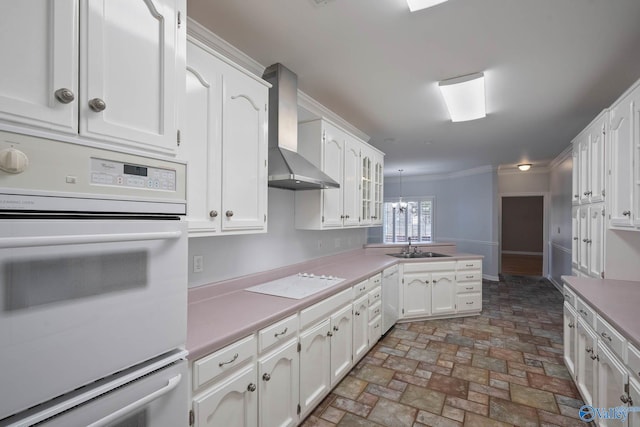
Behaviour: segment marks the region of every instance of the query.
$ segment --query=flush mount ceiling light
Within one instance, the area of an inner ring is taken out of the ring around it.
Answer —
[[[478,119],[486,116],[485,90],[484,73],[476,73],[442,81],[438,84],[448,109],[452,122],[458,122]]]
[[[526,171],[530,169],[532,165],[530,164],[518,164],[517,166],[520,171]]]
[[[413,12],[434,6],[444,2],[448,0],[407,0],[407,3],[411,12]]]

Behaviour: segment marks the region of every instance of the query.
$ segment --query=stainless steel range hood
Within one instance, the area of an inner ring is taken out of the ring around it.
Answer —
[[[269,149],[268,153],[269,171],[268,185],[272,187],[296,190],[305,190],[331,188],[339,188],[339,184],[306,159],[297,153],[297,75],[281,64],[277,63],[270,66],[264,71],[263,78],[273,85],[269,90],[269,122],[268,139]]]

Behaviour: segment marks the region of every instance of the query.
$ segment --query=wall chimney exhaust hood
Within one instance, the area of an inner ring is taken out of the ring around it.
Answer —
[[[268,157],[269,169],[268,186],[273,187],[294,190],[306,190],[332,188],[339,188],[339,184],[306,159],[297,153],[297,126],[297,75],[281,64],[277,63],[267,67],[262,78],[273,85],[269,90],[269,102]]]

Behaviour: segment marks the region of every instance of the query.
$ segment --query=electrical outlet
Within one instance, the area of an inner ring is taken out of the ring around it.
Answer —
[[[193,272],[196,273],[203,272],[204,266],[203,256],[199,255],[195,255],[193,258]]]

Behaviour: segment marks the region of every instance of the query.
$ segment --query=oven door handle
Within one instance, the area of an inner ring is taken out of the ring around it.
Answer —
[[[177,239],[182,236],[182,231],[168,231],[166,232],[134,233],[98,234],[60,236],[15,237],[0,238],[0,249],[5,248],[18,248],[84,244],[121,242]]]
[[[130,413],[132,413],[156,399],[172,391],[179,383],[183,375],[179,374],[169,379],[167,385],[136,401],[131,403],[99,420],[87,426],[88,427],[102,427]]]

